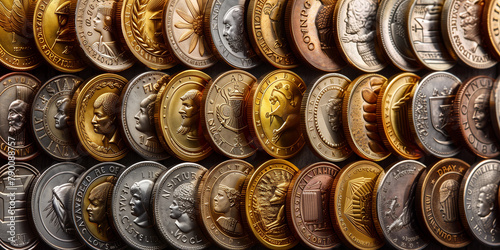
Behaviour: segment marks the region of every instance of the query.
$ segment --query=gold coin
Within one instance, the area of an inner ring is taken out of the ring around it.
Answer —
[[[483,10],[482,21],[483,25],[481,25],[482,30],[485,35],[485,39],[484,40],[492,56],[494,56],[497,60],[500,59],[500,24],[498,20],[500,19],[500,5],[498,1],[490,0],[486,2]]]
[[[247,118],[250,125],[250,130],[254,138],[257,138],[261,146],[267,153],[276,158],[290,158],[299,152],[305,144],[305,140],[300,128],[300,111],[302,98],[306,90],[306,86],[303,80],[293,72],[286,70],[276,70],[259,79],[259,84],[254,86],[251,91],[249,99],[250,104],[248,106],[249,110]]]

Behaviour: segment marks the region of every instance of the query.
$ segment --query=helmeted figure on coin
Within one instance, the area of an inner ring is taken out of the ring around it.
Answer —
[[[482,222],[477,224],[483,225],[484,229],[491,235],[495,235],[497,231],[496,226],[497,220],[495,210],[496,212],[496,200],[498,188],[498,184],[487,184],[479,189],[479,194],[477,199],[477,203],[476,207],[478,208],[478,219]]]
[[[72,191],[74,187],[75,177],[71,177],[68,182],[54,187],[52,190],[52,198],[47,206],[43,211],[48,211],[48,215],[50,216],[52,222],[59,225],[64,232],[69,233],[74,230],[73,225],[71,218],[71,210],[70,212]]]
[[[134,117],[137,122],[135,128],[146,135],[146,138],[144,144],[149,150],[155,151],[160,148],[160,143],[157,136],[155,132],[154,123],[154,107],[157,94],[150,94],[140,102],[140,108],[138,113]]]
[[[68,24],[69,18],[70,20],[70,15],[75,13],[71,13],[71,1],[67,0],[59,0],[59,6],[56,8],[55,13],[58,18],[58,23],[59,27],[56,33],[56,38],[51,48],[53,48],[56,43],[64,43],[65,45],[64,51],[61,53],[67,55],[72,53],[73,45],[75,38],[75,34]]]
[[[148,227],[153,225],[152,219],[149,215],[149,210],[150,198],[154,183],[153,181],[146,179],[136,182],[131,186],[130,191],[132,197],[130,200],[129,204],[131,207],[131,214],[138,217],[132,221],[136,224],[141,227]]]
[[[460,21],[460,26],[463,30],[464,34],[464,38],[468,40],[473,42],[473,47],[469,48],[472,52],[475,52],[481,43],[480,22],[480,17],[481,11],[483,7],[479,0],[465,0],[464,7],[466,12],[459,13]]]
[[[169,208],[170,210],[170,217],[176,220],[175,223],[178,229],[184,233],[189,233],[194,229],[195,225],[195,214],[194,208],[195,202],[194,197],[195,187],[193,183],[183,183],[177,187],[174,191],[172,195],[173,199],[172,203]]]
[[[64,97],[58,100],[57,100],[55,104],[57,108],[57,112],[54,116],[55,124],[55,128],[62,130],[68,127],[69,115],[68,117],[67,113],[69,106],[70,99],[68,97]]]
[[[187,135],[187,140],[197,140],[199,137],[198,133],[198,129],[200,125],[199,121],[200,115],[200,106],[202,97],[202,93],[199,90],[193,89],[186,92],[180,99],[182,101],[182,105],[179,112],[182,118],[182,122],[180,126],[176,132],[183,135]]]
[[[239,190],[243,184],[245,177],[243,174],[237,173],[231,173],[226,176],[220,183],[218,189],[217,195],[214,197],[213,202],[214,209],[216,213],[222,213],[223,215],[219,216],[216,220],[219,225],[225,230],[231,233],[241,234],[243,231],[241,223],[240,210],[239,212],[241,194]]]
[[[103,152],[119,152],[123,147],[122,140],[116,127],[116,113],[118,109],[117,104],[118,106],[119,98],[115,93],[104,93],[98,97],[95,101],[93,105],[94,109],[94,115],[92,121],[91,121],[94,128],[95,133],[103,135],[102,140],[102,146],[98,145],[93,145],[97,150]]]
[[[96,52],[101,56],[106,58],[113,59],[118,57],[120,52],[119,51],[116,43],[113,36],[114,2],[105,2],[98,5],[95,17],[92,20],[94,24],[94,30],[100,34],[99,40],[92,44],[92,49]]]
[[[109,224],[108,217],[108,210],[109,202],[111,201],[110,194],[112,191],[116,180],[116,176],[108,176],[105,181],[96,186],[90,191],[88,199],[90,203],[86,210],[88,214],[88,219],[89,221],[97,224],[97,232],[100,234],[101,238],[105,238],[109,240],[114,238],[113,232]]]
[[[442,217],[445,222],[453,222],[457,220],[459,215],[458,206],[458,200],[459,184],[456,180],[452,179],[448,179],[442,183],[439,189],[439,194],[440,210]]]

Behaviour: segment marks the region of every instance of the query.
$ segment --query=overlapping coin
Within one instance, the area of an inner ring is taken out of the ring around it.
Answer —
[[[498,139],[499,137],[500,139],[500,116],[496,114],[500,114],[500,79],[498,79],[498,78],[494,81],[492,90],[491,90],[489,103],[490,107],[490,112],[493,129]]]
[[[491,55],[498,60],[500,57],[500,38],[499,25],[498,21],[500,17],[500,6],[497,1],[486,1],[484,6],[483,13],[481,19],[482,24],[481,26],[482,30],[482,34],[485,38],[483,40]]]

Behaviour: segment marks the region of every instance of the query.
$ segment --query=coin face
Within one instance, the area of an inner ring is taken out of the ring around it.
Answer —
[[[500,138],[500,117],[495,114],[500,114],[500,80],[496,79],[494,83],[493,87],[491,91],[490,98],[489,102],[490,106],[491,117],[490,118],[492,122],[492,126],[497,138]]]
[[[232,70],[222,74],[208,84],[203,93],[201,109],[201,122],[205,137],[213,149],[221,154],[231,158],[243,159],[253,155],[256,151],[256,146],[250,132],[248,125],[246,113],[250,91],[257,80],[253,75],[241,70]]]
[[[460,152],[461,146],[458,142],[453,141],[452,136],[458,132],[458,126],[453,126],[453,102],[461,82],[459,78],[447,72],[435,72],[424,76],[412,90],[411,99],[411,107],[408,114],[408,118],[410,122],[410,128],[416,143],[427,153],[440,158],[445,158],[455,156]]]
[[[249,101],[251,104],[249,108],[251,115],[248,115],[250,129],[254,137],[258,139],[260,145],[267,153],[276,158],[289,158],[298,153],[305,144],[305,140],[300,129],[300,107],[304,93],[307,87],[302,79],[293,72],[286,70],[276,70],[269,73],[259,80],[259,84],[254,85],[251,91]]]
[[[287,214],[288,224],[295,236],[300,239],[304,244],[313,249],[331,249],[340,245],[340,241],[334,232],[330,216],[330,192],[334,179],[340,170],[339,166],[326,162],[319,162],[310,165],[299,172],[292,180],[288,188],[286,208]]]
[[[150,206],[152,191],[156,180],[167,168],[161,164],[149,161],[142,161],[134,164],[126,168],[120,175],[113,189],[111,203],[111,213],[113,217],[113,221],[117,234],[130,246],[136,249],[147,249],[151,250],[164,248],[168,246],[162,239],[154,228],[154,223],[153,212]]]
[[[41,86],[40,81],[32,75],[27,73],[9,73],[0,77],[0,152],[0,156],[6,158],[14,156],[16,161],[23,161],[32,159],[39,154],[30,131],[31,127],[29,118],[31,107],[35,94]]]
[[[334,40],[343,53],[340,53],[347,62],[352,66],[360,70],[367,72],[374,72],[382,70],[386,65],[381,54],[376,49],[376,19],[379,2],[375,0],[340,0],[336,3],[333,20],[334,30]]]
[[[83,166],[69,162],[64,162],[53,165],[44,171],[33,183],[30,201],[31,216],[35,227],[42,240],[51,247],[58,249],[82,249],[85,245],[78,240],[75,234],[75,228],[71,219],[71,201],[75,186],[76,179],[86,170]]]
[[[208,75],[200,71],[194,70],[187,70],[176,74],[164,80],[169,83],[161,87],[155,105],[155,120],[156,130],[162,144],[173,155],[184,161],[199,161],[211,154],[212,150],[209,143],[205,139],[202,133],[200,117],[202,97],[202,93],[206,85],[212,79]]]
[[[466,81],[458,90],[454,104],[454,114],[459,124],[459,129],[462,135],[462,142],[468,149],[479,157],[488,158],[496,157],[500,154],[498,142],[493,131],[491,123],[490,109],[489,104],[490,96],[493,86],[493,79],[489,77],[479,75]]]
[[[348,78],[339,74],[332,73],[321,76],[314,83],[306,93],[302,103],[302,110],[301,115],[302,129],[307,138],[306,140],[314,153],[325,160],[334,161],[342,161],[348,158],[352,153],[345,137],[342,125],[342,102],[350,82]]]
[[[243,220],[248,232],[251,231],[258,241],[267,248],[278,249],[288,249],[294,247],[299,241],[291,231],[286,219],[286,201],[288,188],[292,179],[299,171],[297,167],[286,160],[272,159],[260,165],[250,177],[245,182],[242,193],[245,200],[242,204]]]
[[[0,246],[4,249],[24,250],[36,248],[39,242],[38,233],[33,230],[30,224],[30,219],[27,210],[28,190],[34,179],[38,177],[40,173],[37,169],[27,163],[17,162],[14,161],[0,167],[0,203],[3,212],[0,215]]]
[[[126,167],[113,161],[108,163],[100,163],[90,168],[79,177],[76,182],[72,198],[71,211],[72,211],[71,218],[76,229],[77,235],[90,249],[100,249],[104,246],[110,249],[124,249],[126,245],[119,237],[116,232],[112,222],[111,209],[112,193],[119,173]]]
[[[163,77],[168,77],[168,75],[162,72],[149,71],[151,72],[145,72],[137,76],[126,85],[120,97],[121,103],[120,120],[121,128],[130,147],[138,154],[142,157],[149,160],[164,160],[170,156],[162,146],[156,132],[154,118],[154,107],[157,96],[163,82],[159,80]]]
[[[119,117],[120,103],[120,97],[122,90],[127,83],[126,79],[118,75],[106,73],[94,77],[88,80],[78,88],[73,96],[72,104],[75,116],[74,120],[77,135],[79,140],[83,147],[91,156],[100,161],[115,161],[124,157],[128,151],[119,131],[117,118]]]
[[[374,192],[375,201],[373,201],[374,223],[380,235],[383,236],[390,245],[397,249],[423,249],[428,245],[428,241],[422,234],[422,232],[418,225],[415,210],[417,185],[419,178],[426,168],[422,163],[412,160],[406,160],[398,162],[391,166],[387,172],[379,177],[380,179],[375,187]]]
[[[496,1],[486,1],[483,11],[482,19],[482,23],[481,27],[485,38],[483,41],[488,49],[489,49],[489,53],[498,59],[500,56],[500,33],[498,32],[499,26],[498,20],[500,17],[500,7]]]
[[[177,165],[171,168],[160,176],[155,183],[151,197],[153,198],[152,205],[155,221],[156,228],[167,242],[173,247],[179,249],[190,249],[194,250],[207,248],[210,243],[204,235],[198,225],[197,220],[198,212],[195,208],[199,205],[196,204],[196,193],[199,188],[200,181],[207,170],[202,166],[198,164],[185,162]]]
[[[330,200],[331,206],[330,212],[335,231],[343,244],[351,248],[364,249],[377,249],[383,246],[384,242],[378,235],[372,217],[372,194],[378,177],[384,170],[380,166],[373,162],[363,160],[352,163],[344,167],[337,175],[332,185],[331,195]]]
[[[344,132],[348,143],[351,149],[361,157],[371,160],[378,161],[382,160],[388,157],[390,153],[385,147],[379,132],[376,110],[378,97],[382,86],[388,79],[378,74],[365,74],[355,79],[348,87],[344,96],[342,106],[342,120]]]
[[[445,1],[442,14],[441,30],[443,31],[443,37],[446,45],[449,51],[453,56],[458,58],[461,62],[468,66],[479,69],[484,69],[492,67],[497,63],[487,51],[483,44],[481,33],[481,14],[486,1],[480,0],[452,0]]]
[[[226,249],[247,249],[255,243],[248,232],[244,230],[241,213],[241,204],[244,203],[244,196],[242,196],[242,189],[246,178],[253,173],[254,167],[250,164],[241,160],[229,160],[221,163],[210,170],[202,179],[197,193],[197,197],[201,220],[201,227],[206,234],[219,247]]]

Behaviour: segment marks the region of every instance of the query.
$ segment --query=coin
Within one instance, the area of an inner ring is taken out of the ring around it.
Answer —
[[[418,148],[411,134],[410,125],[408,114],[411,110],[411,93],[413,88],[421,78],[413,73],[400,73],[390,78],[381,88],[377,103],[377,122],[384,125],[378,127],[383,141],[386,147],[396,154],[409,159],[418,159],[423,156],[423,152]]]
[[[424,164],[413,160],[403,160],[392,165],[387,171],[385,175],[381,174],[374,189],[374,200],[372,208],[374,223],[379,235],[383,236],[390,245],[397,249],[422,249],[426,247],[429,242],[422,233],[417,223],[416,214],[414,211],[415,205],[416,194],[417,185],[419,178],[426,168]]]
[[[153,189],[152,198],[152,205],[155,221],[155,225],[160,234],[173,248],[182,249],[203,249],[209,246],[210,243],[203,234],[197,223],[196,198],[196,193],[199,188],[200,181],[207,170],[202,166],[198,164],[185,162],[177,165],[164,172],[156,181]],[[170,215],[166,216],[167,212]]]
[[[213,152],[209,144],[204,138],[202,132],[200,118],[202,95],[204,88],[211,79],[208,75],[200,71],[194,70],[187,70],[171,76],[163,80],[169,84],[163,84],[158,94],[155,104],[155,120],[156,130],[161,143],[171,154],[184,161],[199,161],[205,158]]]
[[[318,78],[305,94],[306,98],[302,99],[301,116],[301,124],[302,132],[307,137],[306,141],[314,153],[318,156],[326,160],[339,162],[347,159],[352,153],[345,137],[342,125],[342,102],[346,91],[351,81],[346,77],[342,75],[334,73],[329,73]]]
[[[408,118],[410,122],[410,128],[416,143],[427,153],[435,156],[441,158],[453,157],[459,153],[461,149],[461,145],[457,142],[453,142],[452,135],[458,132],[458,126],[453,126],[453,103],[457,91],[461,83],[460,79],[453,75],[447,72],[433,72],[423,77],[413,89],[411,95],[411,107],[408,113]]]
[[[500,79],[496,79],[494,82],[492,90],[491,90],[489,103],[490,107],[492,126],[497,138],[500,138],[500,116],[496,114],[500,114]]]
[[[249,98],[250,90],[257,80],[253,75],[241,70],[233,70],[223,73],[214,80],[210,82],[203,92],[203,96],[201,104],[201,122],[205,137],[215,151],[230,158],[242,159],[253,155],[256,151],[256,146],[253,139],[250,134],[246,117],[248,102],[244,102]]]
[[[0,213],[0,245],[3,249],[24,250],[36,248],[39,242],[38,235],[31,227],[27,210],[28,191],[35,178],[39,176],[39,172],[36,168],[26,163],[18,162],[14,159],[9,159],[9,163],[0,167],[0,206],[2,209],[2,213]]]
[[[10,156],[15,158],[16,161],[23,161],[32,159],[40,153],[36,148],[30,129],[30,121],[29,117],[34,95],[40,87],[40,81],[33,75],[26,73],[9,73],[0,77],[0,115],[1,119],[0,126],[1,130],[0,135],[0,156],[7,158]]]
[[[308,166],[300,171],[291,181],[288,189],[286,206],[288,224],[295,236],[300,239],[307,246],[313,249],[331,249],[340,245],[340,241],[333,230],[332,222],[330,218],[330,192],[334,179],[340,170],[339,166],[326,162],[318,162]]]
[[[441,28],[446,46],[450,54],[468,66],[479,69],[484,69],[492,67],[497,63],[486,50],[483,44],[480,25],[481,14],[485,1],[481,0],[449,0],[444,3],[442,14]]]
[[[382,70],[386,65],[380,52],[376,47],[377,39],[375,39],[376,33],[376,17],[379,4],[377,0],[339,0],[336,4],[333,17],[334,32],[334,39],[337,45],[342,51],[341,56],[353,67],[366,72],[374,72]]]
[[[75,234],[75,229],[71,217],[71,201],[75,186],[76,179],[86,170],[83,166],[69,162],[64,162],[55,164],[48,168],[36,179],[32,185],[30,195],[30,210],[35,229],[40,237],[45,243],[53,248],[60,249],[83,249],[85,245],[78,240]]]
[[[372,219],[372,196],[374,187],[378,177],[384,170],[380,166],[373,162],[363,160],[352,163],[342,168],[335,178],[332,187],[330,201],[330,213],[335,231],[343,244],[351,248],[364,249],[377,249],[383,246],[384,242],[378,235]]]
[[[69,73],[73,73],[78,72],[84,69],[86,65],[81,59],[78,53],[78,45],[76,39],[76,34],[74,28],[75,19],[74,12],[75,14],[76,1],[72,0],[49,0],[47,1],[37,1],[33,18],[33,32],[36,34],[35,39],[35,43],[40,53],[47,62],[56,69],[62,72]]]
[[[305,140],[300,129],[300,107],[304,93],[307,87],[302,79],[296,73],[286,70],[275,70],[262,77],[252,88],[249,99],[250,104],[247,118],[250,125],[250,130],[253,136],[258,139],[260,145],[267,153],[276,158],[290,158],[299,152],[305,144]]]
[[[498,20],[500,17],[500,6],[497,1],[486,1],[483,11],[481,28],[484,35],[484,39],[485,45],[489,50],[488,52],[498,60],[500,57],[500,40],[499,25]]]
[[[487,76],[478,75],[468,80],[460,86],[453,105],[454,115],[457,120],[461,134],[461,141],[471,152],[482,158],[491,158],[500,155],[498,141],[493,131],[491,124],[490,108],[489,105],[490,96],[493,86],[493,79]]]
[[[117,234],[112,223],[113,219],[111,215],[111,196],[118,174],[125,169],[125,166],[112,162],[100,163],[90,168],[79,176],[76,182],[72,198],[71,207],[72,214],[70,215],[76,229],[77,235],[81,241],[85,243],[90,249],[100,249],[104,248],[113,249],[124,249],[126,245]]]
[[[258,241],[267,248],[276,249],[289,249],[295,246],[299,241],[291,231],[286,219],[286,198],[288,188],[292,179],[299,171],[297,167],[291,163],[285,160],[275,159],[271,159],[259,166],[251,176],[247,178],[242,190],[242,196],[246,200],[241,204],[242,208],[244,225],[247,231],[251,231]]]
[[[227,160],[214,167],[206,174],[202,178],[197,194],[197,202],[201,227],[203,231],[217,246],[226,249],[246,249],[255,244],[249,233],[245,231],[242,224],[241,205],[245,200],[241,193],[246,178],[253,174],[254,168],[251,164],[241,160]]]
[[[121,159],[127,154],[128,150],[119,132],[117,117],[119,117],[120,102],[119,97],[124,87],[127,83],[126,79],[118,75],[109,73],[105,73],[94,77],[88,80],[75,91],[71,105],[71,109],[75,115],[74,124],[78,138],[83,147],[91,156],[100,161],[115,161]]]
[[[380,161],[388,157],[390,153],[385,147],[379,132],[376,112],[377,102],[381,87],[388,80],[384,77],[377,74],[366,74],[358,77],[349,85],[344,95],[342,106],[342,120],[345,136],[350,147],[359,156],[369,160]]]
[[[168,246],[162,239],[154,228],[154,220],[150,205],[152,192],[155,182],[162,172],[168,169],[161,164],[149,161],[142,161],[134,164],[128,167],[121,172],[112,191],[111,210],[113,221],[117,234],[130,246],[136,249],[162,249]]]
[[[164,160],[170,156],[162,146],[156,132],[154,118],[154,107],[158,94],[162,82],[159,82],[162,77],[168,77],[168,75],[162,72],[149,71],[138,75],[127,84],[122,92],[120,99],[121,100],[120,123],[125,139],[133,150],[142,157],[149,160]]]

